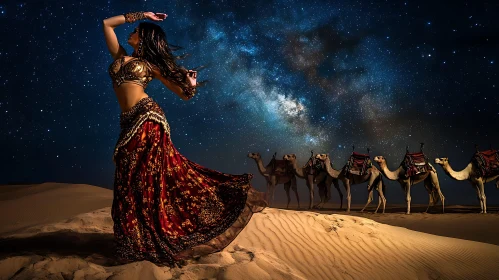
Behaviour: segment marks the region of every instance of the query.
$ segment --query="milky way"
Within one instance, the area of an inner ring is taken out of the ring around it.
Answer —
[[[173,143],[187,157],[208,167],[230,173],[258,173],[255,164],[245,156],[250,152],[259,152],[267,162],[276,151],[279,158],[288,153],[297,153],[299,164],[305,163],[311,151],[330,154],[336,167],[343,165],[354,146],[360,153],[371,147],[372,155],[385,155],[390,168],[395,169],[401,161],[407,145],[411,151],[418,151],[421,141],[429,158],[448,156],[456,169],[465,167],[478,143],[480,148],[499,147],[499,106],[497,56],[499,38],[498,3],[455,1],[451,5],[426,1],[296,1],[136,1],[116,2],[90,1],[72,4],[62,1],[39,2],[35,3],[15,1],[0,6],[2,45],[0,56],[2,85],[1,111],[2,183],[42,182],[49,181],[84,183],[112,187],[114,166],[111,157],[119,131],[119,107],[106,69],[112,60],[105,45],[101,24],[103,19],[130,11],[146,10],[168,13],[168,18],[159,24],[164,28],[170,43],[184,47],[177,53],[190,55],[180,63],[189,68],[205,65],[198,78],[209,82],[188,102],[180,100],[156,80],[145,91],[161,105],[171,126]],[[437,166],[444,194],[453,203],[475,203],[475,194],[467,183],[451,181]],[[126,24],[115,29],[122,45],[131,53],[131,47],[126,45],[126,37],[137,24]],[[487,193],[490,203],[499,203],[499,191],[488,185]],[[394,202],[402,202],[402,191],[393,189],[387,197]],[[415,192],[416,203],[426,203],[427,197],[422,187]],[[254,184],[262,190],[263,181],[257,174]],[[399,189],[398,184],[390,182],[389,186]]]

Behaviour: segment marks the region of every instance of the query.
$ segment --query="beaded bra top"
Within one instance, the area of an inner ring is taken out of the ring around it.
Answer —
[[[135,83],[141,85],[145,89],[148,83],[153,79],[148,62],[142,59],[134,57],[125,62],[125,56],[121,56],[123,57],[117,59],[110,64],[108,71],[114,86],[120,87],[119,86],[124,83]]]

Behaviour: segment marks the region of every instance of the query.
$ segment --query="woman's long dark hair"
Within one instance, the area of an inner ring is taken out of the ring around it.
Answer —
[[[165,32],[163,31],[161,27],[153,23],[147,22],[141,22],[138,27],[139,37],[142,42],[142,45],[136,53],[134,51],[134,56],[139,57],[146,60],[160,69],[160,72],[162,76],[173,81],[183,89],[190,86],[186,78],[186,74],[188,70],[180,66],[176,62],[176,60],[185,58],[187,54],[180,56],[174,56],[172,52],[181,49],[180,47],[174,45],[170,45],[167,41]],[[196,83],[198,87],[206,82],[205,81]],[[195,71],[203,68],[203,65],[194,69]]]

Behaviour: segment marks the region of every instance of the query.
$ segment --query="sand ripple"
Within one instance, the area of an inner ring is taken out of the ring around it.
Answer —
[[[112,224],[109,207],[99,210],[75,216],[63,222],[41,225],[21,230],[0,239],[2,258],[0,262],[0,279],[237,279],[451,279],[496,279],[499,274],[499,246],[471,241],[438,236],[382,224],[366,218],[337,214],[327,215],[310,212],[281,210],[269,208],[255,215],[238,237],[223,251],[200,258],[181,268],[172,269],[158,266],[146,261],[112,267]]]

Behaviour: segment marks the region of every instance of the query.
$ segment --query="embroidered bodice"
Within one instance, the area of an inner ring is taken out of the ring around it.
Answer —
[[[135,83],[141,85],[145,89],[148,83],[153,79],[151,70],[150,66],[148,62],[144,60],[139,58],[133,57],[126,61],[125,60],[125,56],[121,56],[123,57],[117,59],[110,64],[108,71],[113,83],[113,85],[118,87],[123,83]]]

